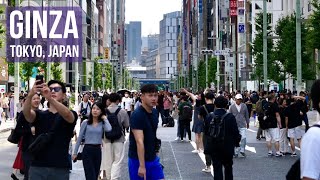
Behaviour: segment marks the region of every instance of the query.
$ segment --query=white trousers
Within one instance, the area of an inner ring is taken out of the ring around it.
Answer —
[[[289,148],[288,143],[287,133],[286,128],[282,128],[284,129],[280,129],[280,151],[283,152],[288,152]]]
[[[101,170],[105,170],[106,172],[106,176],[107,180],[119,180],[121,176],[122,173],[120,172],[123,170],[124,164],[124,156],[125,150],[124,143],[120,142],[117,142],[113,143],[103,143],[102,154]]]

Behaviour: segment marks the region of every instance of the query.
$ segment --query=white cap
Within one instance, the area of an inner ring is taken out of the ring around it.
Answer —
[[[235,99],[243,99],[242,95],[241,94],[237,94],[235,97]]]

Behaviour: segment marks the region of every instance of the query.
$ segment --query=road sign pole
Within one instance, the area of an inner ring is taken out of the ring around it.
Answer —
[[[300,4],[300,0],[296,0],[296,53],[297,75],[297,82],[296,87],[297,93],[301,93],[300,92],[302,89],[302,75],[301,58],[301,15]]]
[[[264,91],[268,91],[268,85],[267,78],[268,80],[267,73],[267,47],[268,49],[267,42],[267,0],[263,0],[263,67],[264,83]]]
[[[206,58],[206,87],[208,87],[208,53],[205,54]]]
[[[216,7],[215,11],[216,15],[216,50],[220,50],[220,43],[219,24],[220,26],[219,21],[220,23],[219,16],[219,0],[216,0]],[[217,58],[217,69],[216,73],[217,87],[217,91],[221,90],[220,89],[219,86],[220,88],[220,74],[219,76],[220,72],[220,55],[218,55]]]

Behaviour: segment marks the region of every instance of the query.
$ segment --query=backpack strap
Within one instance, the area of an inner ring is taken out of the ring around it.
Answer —
[[[207,116],[209,113],[205,105],[203,105],[205,112],[206,110]]]
[[[110,115],[111,114],[108,108],[105,109],[107,110],[105,110],[107,115]]]
[[[119,115],[118,114],[121,109],[122,108],[118,108],[115,112],[115,115]]]

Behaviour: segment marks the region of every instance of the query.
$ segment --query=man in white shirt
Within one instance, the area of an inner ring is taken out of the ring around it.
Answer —
[[[127,92],[125,92],[125,97],[122,98],[121,107],[122,109],[126,110],[129,117],[131,116],[131,110],[133,102],[132,98],[129,97],[129,93]]]
[[[315,127],[310,128],[304,136],[303,136],[301,144],[301,159],[300,163],[301,167],[301,173],[300,175],[302,180],[320,180],[320,137],[320,122],[319,122],[314,125]],[[320,79],[319,79],[314,82],[314,83],[311,89],[311,96],[314,108],[318,111],[319,114],[320,110]]]

